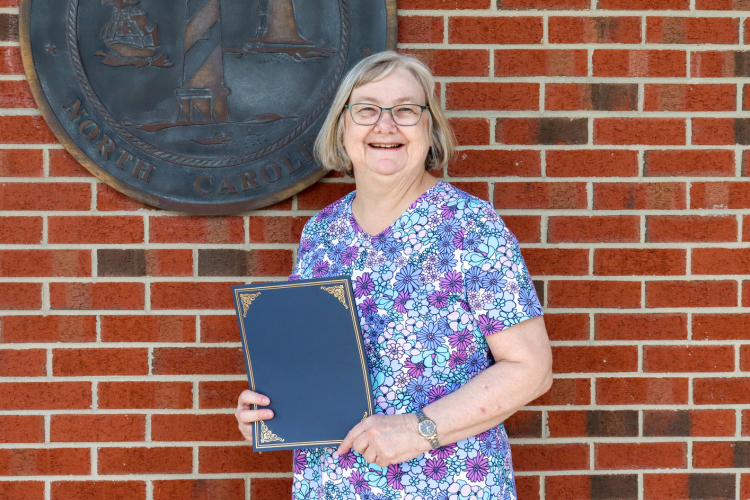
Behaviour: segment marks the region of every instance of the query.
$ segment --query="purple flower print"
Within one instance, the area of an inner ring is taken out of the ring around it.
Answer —
[[[447,391],[444,386],[440,385],[441,386],[435,386],[431,388],[428,394],[427,399],[429,403],[431,403],[447,395]]]
[[[468,233],[464,238],[462,244],[464,250],[475,251],[479,245],[480,241],[479,236],[474,233]]]
[[[310,250],[311,246],[311,243],[309,239],[303,239],[300,245],[300,253],[304,253]]]
[[[456,451],[456,443],[442,446],[435,450],[430,453],[435,456],[439,458],[444,460],[452,456]]]
[[[458,232],[461,228],[461,222],[455,219],[451,218],[441,223],[438,228],[438,231],[441,235],[446,233],[452,235]]]
[[[427,460],[426,464],[423,469],[427,477],[428,477],[434,480],[438,480],[442,479],[445,475],[447,471],[447,467],[445,463],[441,458],[437,458]]]
[[[450,355],[449,360],[449,366],[454,369],[462,365],[466,362],[467,356],[464,350],[460,350]]]
[[[359,307],[362,312],[362,314],[366,316],[373,313],[377,312],[378,308],[374,300],[370,297],[367,297],[363,303],[359,304]]]
[[[478,321],[478,325],[480,329],[485,336],[495,333],[504,329],[504,324],[501,322],[492,318],[487,315],[480,315]]]
[[[357,493],[361,493],[364,491],[370,491],[370,486],[363,474],[358,471],[356,471],[351,474],[350,481],[354,487]]]
[[[468,329],[463,329],[465,330],[460,330],[448,336],[448,339],[451,346],[459,350],[465,350],[469,345],[473,339],[473,335],[471,333]]]
[[[469,458],[466,464],[467,478],[472,481],[477,482],[484,480],[489,470],[489,464],[487,458],[480,454],[479,454],[474,458]]]
[[[522,289],[524,290],[520,290],[519,302],[523,307],[523,311],[527,314],[532,317],[537,316],[542,312],[540,303],[535,293],[531,290]]]
[[[491,271],[486,275],[482,281],[482,287],[483,287],[493,292],[501,292],[506,284],[506,281],[502,279],[504,275],[497,271]]]
[[[401,468],[401,464],[393,464],[388,466],[388,469],[386,475],[388,485],[397,490],[403,489],[404,487],[401,482],[402,477],[407,473]]]
[[[294,470],[295,474],[302,474],[308,465],[307,458],[305,454],[301,453],[296,453],[294,457]]]
[[[417,339],[421,342],[425,349],[433,350],[439,347],[443,342],[443,334],[437,326],[433,323],[429,323],[428,325],[417,333]]]
[[[369,294],[373,291],[375,287],[374,283],[370,277],[370,273],[365,273],[361,276],[356,278],[355,283],[355,297],[360,298],[365,296]]]
[[[343,264],[348,265],[352,264],[356,259],[358,255],[358,250],[353,247],[349,247],[342,253],[341,258]]]
[[[407,310],[406,306],[408,301],[410,300],[410,296],[407,292],[401,291],[395,300],[395,306],[397,311],[402,314],[406,314]]]
[[[440,278],[440,285],[441,289],[446,291],[450,293],[460,293],[462,290],[463,282],[463,278],[460,272],[450,271]]]
[[[477,267],[473,267],[468,270],[465,277],[466,287],[468,290],[475,291],[480,290],[482,282],[485,277],[487,273],[479,268]]]
[[[421,395],[425,398],[429,392],[432,386],[429,380],[425,377],[420,376],[410,381],[406,388],[408,393],[413,396]]]
[[[333,206],[329,206],[324,209],[320,211],[316,219],[318,221],[320,221],[327,218],[331,215],[333,211]]]
[[[327,261],[322,261],[322,260],[315,263],[313,269],[313,277],[320,277],[325,276],[328,272],[330,265]]]
[[[456,233],[453,237],[453,243],[456,248],[460,250],[464,250],[463,243],[463,242],[465,231],[462,227],[462,229]]]
[[[428,302],[433,306],[437,308],[443,308],[447,306],[448,300],[448,295],[449,295],[447,291],[438,291],[428,296]]]
[[[404,366],[407,369],[410,376],[415,378],[421,376],[425,369],[425,364],[421,360],[419,363],[415,364],[408,360],[407,360]]]
[[[465,363],[467,371],[471,374],[477,374],[484,366],[487,360],[486,356],[480,352],[476,352],[470,356]]]
[[[458,209],[457,206],[453,205],[447,205],[447,204],[442,206],[441,211],[441,215],[446,219],[452,219],[455,215],[456,214]]]
[[[456,265],[457,261],[454,257],[453,253],[449,252],[439,254],[438,260],[436,264],[436,268],[440,271],[446,273],[451,271]]]
[[[392,229],[388,228],[378,235],[372,238],[372,246],[379,250],[384,250],[389,242],[393,238],[391,237]]]
[[[350,468],[356,461],[356,456],[350,451],[342,455],[339,455],[339,463],[342,468]]]
[[[411,265],[407,265],[396,274],[394,286],[397,291],[404,291],[411,293],[417,290],[419,286],[419,277],[422,271]]]

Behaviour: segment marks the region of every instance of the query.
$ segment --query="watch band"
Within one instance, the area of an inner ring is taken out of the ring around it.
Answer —
[[[427,417],[420,409],[416,414],[418,421],[418,430],[419,434],[429,441],[433,450],[438,448],[440,446],[437,435],[437,428],[435,422]],[[431,433],[422,427],[433,430]]]

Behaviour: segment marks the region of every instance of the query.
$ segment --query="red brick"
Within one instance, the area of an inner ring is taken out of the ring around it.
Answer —
[[[476,17],[463,16],[449,18],[449,44],[538,44],[542,42],[543,26],[543,19],[539,17]]]
[[[145,441],[146,415],[119,415],[100,414],[98,415],[52,415],[50,426],[50,442],[114,442]]]
[[[211,243],[216,244],[225,243],[244,243],[244,230],[242,217],[211,217],[159,216],[150,218],[149,241],[153,243]]]
[[[545,482],[546,500],[568,500],[572,499],[583,500],[611,498],[628,499],[638,498],[638,477],[633,474],[614,474],[608,475],[599,474],[595,475],[581,475],[547,476]]]
[[[0,177],[43,177],[43,164],[42,151],[33,149],[0,149]]]
[[[641,286],[639,282],[616,281],[575,281],[555,280],[548,282],[548,306],[555,308],[565,308],[569,307],[584,308],[635,308],[640,307],[641,295]]]
[[[596,386],[596,404],[601,405],[648,405],[652,404],[661,405],[688,404],[688,378],[621,378],[598,378]]]
[[[597,5],[597,9],[618,10],[688,10],[689,6],[689,0],[602,0],[598,0]]]
[[[354,183],[317,183],[297,194],[298,206],[299,210],[320,210],[324,208],[343,197],[355,189]]]
[[[153,356],[153,374],[158,375],[210,374],[240,374],[245,373],[244,357],[240,348],[190,348],[162,348],[154,349]]]
[[[643,372],[725,372],[734,370],[734,348],[729,346],[660,346],[646,345],[643,349]]]
[[[693,308],[702,307],[732,307],[737,305],[737,283],[733,281],[713,281],[656,281],[648,282],[646,286],[646,307],[689,307]]]
[[[23,250],[0,250],[0,277],[42,277],[46,276],[75,277],[82,277],[91,276],[91,250],[34,250],[27,249]]]
[[[12,74],[19,75],[24,74],[23,65],[19,46],[5,46],[0,51],[0,74],[6,74],[10,75]],[[17,1],[9,0],[9,3],[17,3]]]
[[[577,470],[589,468],[589,444],[536,444],[516,445],[513,449],[513,462],[515,471],[540,471],[563,470]]]
[[[233,282],[220,282],[216,283],[206,282],[193,283],[173,282],[160,282],[151,284],[151,305],[153,309],[233,309],[233,302],[231,292],[231,286],[242,284]]]
[[[745,209],[750,208],[750,183],[740,182],[692,182],[690,194],[691,202],[691,208],[698,209]]]
[[[525,248],[523,253],[528,269],[533,276],[554,275],[558,276],[569,275],[588,275],[588,250],[584,249],[540,248]]]
[[[490,137],[490,127],[489,120],[485,118],[449,118],[449,123],[455,135],[458,145],[488,145]]]
[[[496,50],[494,55],[495,59],[495,76],[500,77],[527,76],[588,76],[588,58],[586,50],[513,49],[511,50]]]
[[[633,372],[638,370],[638,346],[552,346],[553,373],[586,373],[609,372]]]
[[[102,211],[134,211],[142,209],[146,209],[155,210],[155,209],[123,194],[111,187],[105,184],[97,184],[97,210]]]
[[[131,316],[116,315],[118,316],[101,316],[101,338],[103,342],[194,342],[196,337],[195,316],[160,315],[156,316],[145,315]]]
[[[200,324],[200,329],[201,333],[200,337],[202,342],[240,342],[241,338],[238,329],[236,316],[212,315],[201,315]]]
[[[587,437],[587,411],[549,411],[547,417],[547,422],[549,437],[553,438],[566,437]]]
[[[453,186],[471,195],[479,198],[488,202],[489,198],[489,184],[485,182],[450,182]]]
[[[750,241],[750,216],[746,215],[743,215],[742,220],[742,225],[743,229],[742,234],[742,242],[746,242]]]
[[[648,443],[595,443],[595,469],[650,469],[673,468],[687,468],[687,443],[675,442],[660,443],[650,442]]]
[[[750,314],[693,314],[692,318],[692,340],[750,340]]]
[[[450,110],[539,110],[539,94],[540,88],[538,83],[512,82],[456,82],[446,84],[446,107]]]
[[[100,283],[50,283],[50,305],[52,309],[71,309],[76,310],[99,309],[130,310],[135,309],[144,309],[144,283],[122,283],[102,282]]]
[[[92,403],[91,382],[28,382],[20,383],[12,382],[10,383],[0,383],[0,410],[42,410],[51,409],[56,410],[79,409],[89,409]]]
[[[692,118],[692,144],[701,145],[731,145],[735,144],[735,120],[731,118]]]
[[[594,209],[601,210],[677,210],[686,208],[686,187],[684,183],[670,182],[658,183],[654,182],[640,183],[629,183],[619,182],[617,183],[595,183],[593,187],[594,193]]]
[[[0,377],[35,377],[47,375],[46,370],[46,350],[42,349],[15,350],[3,349],[0,352]]]
[[[591,4],[585,0],[498,0],[498,8],[510,10],[525,10],[529,9],[540,10],[551,10],[555,9],[572,10],[588,10]]]
[[[45,430],[44,417],[40,415],[0,415],[0,443],[27,443],[44,442],[45,438]],[[0,483],[0,498],[6,498],[2,496],[2,483]]]
[[[593,84],[581,83],[550,83],[545,86],[545,110],[587,110],[610,111],[636,111],[638,106],[638,86],[634,84],[611,84],[597,83]]]
[[[146,274],[149,276],[192,276],[193,272],[193,267],[192,250],[188,249],[181,250],[177,249],[154,249],[145,251],[145,256]]]
[[[713,405],[720,404],[750,404],[750,378],[696,378],[693,383],[693,400],[695,404],[709,404]]]
[[[726,51],[697,51],[691,53],[691,76],[700,78],[746,76],[742,74],[744,69],[741,63],[736,65],[736,58],[742,56],[742,52]]]
[[[90,473],[90,450],[77,448],[43,449],[0,449],[0,476],[62,475],[86,475]]]
[[[149,375],[148,349],[144,348],[131,349],[123,348],[93,348],[89,349],[53,349],[53,376],[93,376],[116,375]]]
[[[746,345],[742,345],[739,347],[740,351],[740,371],[750,371],[750,346]]]
[[[199,387],[199,407],[217,409],[236,408],[239,396],[241,392],[248,389],[248,383],[245,379],[238,381],[214,381],[200,382]]]
[[[505,209],[521,208],[526,209],[585,209],[587,206],[586,183],[554,182],[497,182],[495,186],[495,200],[494,204],[496,208]]]
[[[49,342],[92,342],[96,340],[96,316],[10,316],[0,317],[0,328],[2,332],[1,343]]]
[[[51,482],[51,500],[145,500],[146,498],[146,486],[145,481],[87,481],[83,482],[71,481]]]
[[[203,474],[242,473],[275,473],[292,472],[292,451],[274,451],[254,454],[251,446],[218,446],[216,447],[199,447],[199,472]]]
[[[588,143],[588,120],[584,118],[573,119],[561,118],[506,118],[497,120],[496,131],[496,142],[503,144],[522,144],[526,145],[541,144],[557,145],[584,144]]]
[[[735,18],[727,18],[709,17],[705,18],[695,17],[647,17],[646,43],[683,44],[737,44],[739,40],[739,20]]]
[[[633,248],[627,249],[603,248],[594,250],[594,275],[614,276],[651,275],[684,275],[686,270],[686,251],[681,249],[637,249]]]
[[[692,466],[695,468],[731,468],[736,467],[735,462],[735,453],[736,443],[728,441],[718,442],[701,442],[693,442],[693,462]]]
[[[49,211],[55,210],[72,211],[89,210],[91,205],[91,189],[90,184],[84,183],[13,183],[0,183],[0,210],[26,211],[31,210],[38,211],[42,210]]]
[[[685,77],[687,70],[687,56],[685,51],[673,50],[624,50],[598,49],[594,51],[592,60],[593,66],[593,77]]]
[[[102,244],[131,243],[144,243],[144,223],[142,217],[126,216],[101,217],[97,216],[81,216],[75,217],[67,216],[49,217],[49,235],[48,239],[50,243]]]
[[[696,0],[696,10],[746,10],[750,9],[750,6],[747,2],[747,0]]]
[[[711,84],[695,85],[667,84],[645,84],[644,89],[644,111],[734,111],[736,107],[735,86],[730,84]]]
[[[495,176],[501,177],[514,176],[528,177],[541,175],[541,159],[538,151],[526,150],[517,151],[501,150],[461,150],[450,163],[448,167],[448,175],[454,177]]]
[[[61,149],[51,149],[49,152],[49,175],[55,177],[93,177],[93,175],[76,160],[67,150]],[[103,183],[101,186],[105,186]]]
[[[549,243],[572,242],[638,242],[640,238],[639,218],[635,216],[598,216],[594,217],[550,216],[548,224],[548,239]]]
[[[11,310],[28,310],[41,308],[41,283],[12,283],[4,282],[2,287],[0,287],[0,309]]]
[[[641,19],[637,17],[626,17],[578,16],[574,17],[564,16],[550,16],[548,22],[548,38],[550,43],[564,43],[568,44],[579,43],[605,43],[612,44],[621,43],[626,44],[641,43]]]
[[[465,77],[476,76],[489,76],[489,50],[453,49],[400,49],[399,53],[407,53],[413,55],[423,62],[432,72],[436,76],[461,76]]]
[[[37,244],[41,243],[42,237],[42,217],[2,217],[0,220],[0,244]]]
[[[515,413],[504,421],[503,424],[510,439],[530,438],[542,438],[542,413],[539,411],[520,411]]]
[[[503,220],[507,226],[517,238],[519,242],[526,243],[541,242],[541,216],[524,216],[504,215]]]
[[[516,490],[518,497],[527,500],[540,500],[540,480],[538,476],[515,476]]]
[[[277,216],[271,217],[249,216],[249,234],[251,243],[299,243],[303,228],[309,217],[291,217]]]
[[[538,398],[530,402],[527,406],[588,405],[591,401],[591,380],[582,378],[574,379],[565,378],[567,379],[555,379],[550,390]]]
[[[442,43],[444,38],[443,32],[444,28],[444,22],[442,17],[434,16],[398,16],[398,43]]]
[[[678,118],[595,118],[594,123],[594,144],[613,144],[632,145],[636,144],[649,145],[680,145],[685,144],[686,128],[685,120]]]
[[[679,313],[666,313],[660,314],[649,313],[645,314],[595,314],[595,334],[596,340],[611,340],[622,341],[645,340],[687,340],[687,315]]]
[[[700,275],[702,274],[719,275],[737,275],[750,274],[750,249],[744,248],[696,248],[692,250],[691,261],[692,273]]]
[[[735,414],[734,410],[689,410],[690,420],[690,436],[734,436],[736,427],[735,422]]]
[[[741,474],[741,497],[746,497],[750,496],[750,474]]]
[[[44,500],[45,496],[44,495],[45,486],[44,482],[38,481],[2,481],[0,484],[0,498],[11,500]]]
[[[152,440],[157,441],[239,441],[243,439],[237,427],[237,420],[233,414],[210,414],[194,415],[184,414],[172,415],[161,414],[152,416]]]
[[[251,486],[251,498],[254,500],[270,500],[291,498],[292,494],[292,478],[259,478],[252,481]]]
[[[2,116],[0,119],[0,143],[5,144],[52,144],[57,143],[57,139],[46,124],[43,117],[39,116]]]
[[[102,475],[113,474],[169,474],[188,473],[192,472],[192,448],[180,447],[126,448],[107,448],[98,449],[98,473]]]
[[[746,436],[750,435],[750,412],[747,410],[743,410],[741,419],[742,423],[742,436]],[[728,412],[732,412],[731,410],[727,410]]]
[[[418,10],[452,10],[475,9],[490,9],[490,0],[402,0],[398,8],[407,10],[411,9]]]
[[[733,216],[646,216],[646,241],[651,242],[710,242],[737,241],[737,219]]]
[[[104,409],[186,409],[192,407],[192,382],[98,382],[98,407]]]
[[[589,340],[589,318],[588,314],[574,313],[545,313],[544,320],[549,339],[553,341],[580,340]],[[525,252],[530,250],[526,248]]]

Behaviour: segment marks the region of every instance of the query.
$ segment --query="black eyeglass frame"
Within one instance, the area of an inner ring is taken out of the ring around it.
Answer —
[[[429,109],[429,105],[422,105],[407,103],[401,104],[387,108],[369,103],[354,103],[345,105],[345,108],[349,109],[351,117],[354,123],[363,126],[372,126],[378,123],[384,110],[389,112],[394,123],[400,126],[415,126],[420,122],[425,110]],[[418,119],[414,124],[408,125],[403,125],[398,123],[395,118],[392,111],[393,109],[402,106],[415,106],[419,107],[421,111]],[[365,125],[358,123],[354,117],[352,110],[352,107],[357,105],[366,105],[378,108],[380,112],[374,123]]]

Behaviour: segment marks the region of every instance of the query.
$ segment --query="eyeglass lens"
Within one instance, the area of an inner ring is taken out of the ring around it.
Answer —
[[[416,125],[420,121],[423,110],[422,106],[408,104],[400,105],[389,108],[382,108],[376,105],[370,104],[354,104],[349,107],[353,121],[361,125],[374,125],[380,118],[383,111],[390,112],[394,122],[399,125],[406,126]]]

